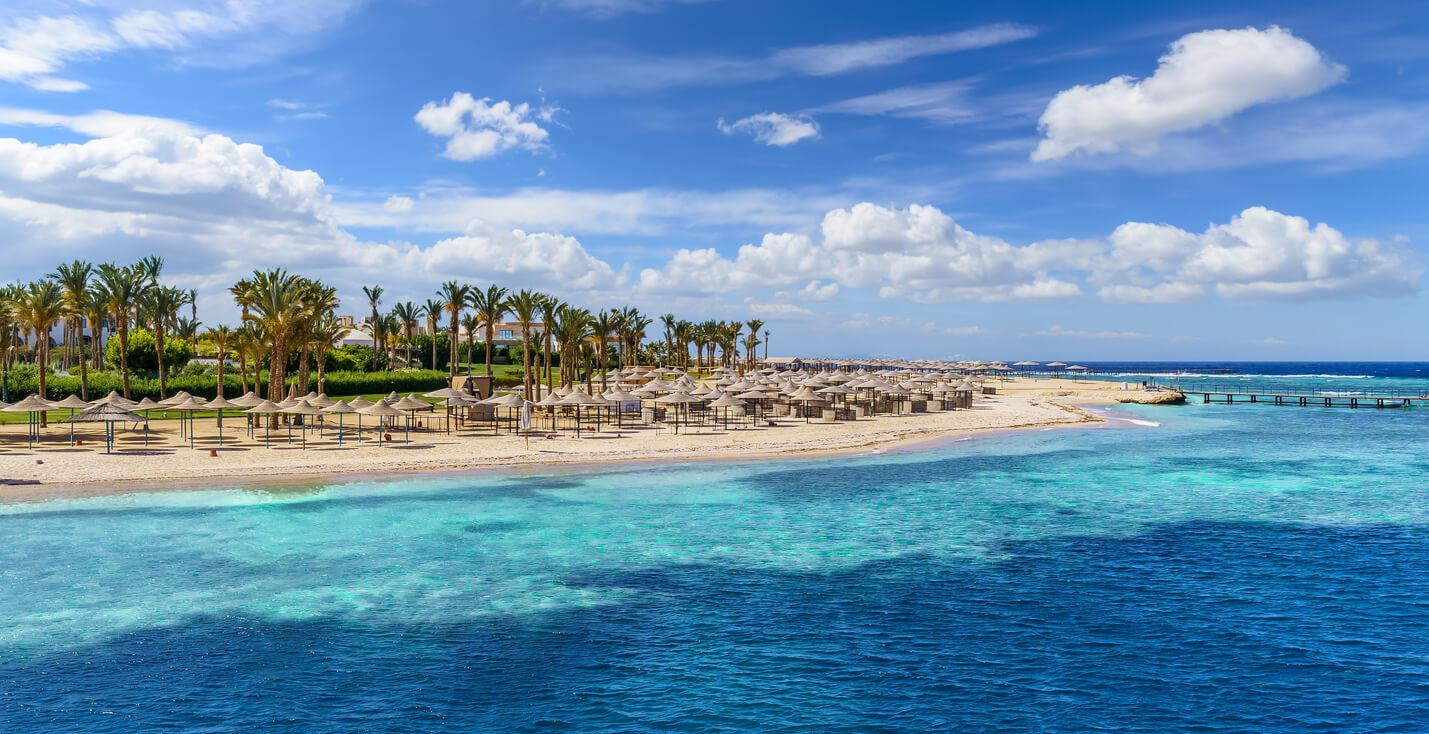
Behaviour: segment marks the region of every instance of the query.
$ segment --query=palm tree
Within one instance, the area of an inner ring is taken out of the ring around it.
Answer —
[[[67,371],[71,365],[70,336],[74,336],[74,355],[80,366],[81,388],[81,399],[87,399],[87,360],[84,353],[84,325],[90,306],[90,280],[94,269],[91,264],[76,260],[67,265],[61,265],[49,277],[57,280],[62,287],[69,312],[66,319],[68,325],[65,332],[66,349],[64,366]]]
[[[757,331],[752,331],[744,337],[744,343],[746,358],[746,369],[752,369],[757,353],[756,348],[760,342]]]
[[[473,290],[471,286],[466,284],[460,284],[456,281],[450,281],[443,284],[438,291],[438,296],[445,300],[445,308],[449,316],[449,349],[450,353],[449,378],[455,378],[458,373],[457,346],[460,317],[469,300]]]
[[[528,290],[523,290],[509,297],[505,308],[512,313],[520,326],[522,334],[523,370],[523,382],[527,399],[531,399],[533,391],[531,368],[532,364],[530,349],[530,331],[542,301],[542,294]]]
[[[467,339],[467,350],[466,367],[467,377],[470,378],[472,374],[472,363],[474,359],[474,348],[475,336],[480,326],[480,319],[478,315],[474,313],[464,313],[461,320],[461,327],[466,331]]]
[[[764,356],[766,363],[768,359],[768,354],[769,338],[770,334],[768,329],[766,328],[764,332],[764,338],[763,342],[764,346]]]
[[[164,343],[166,331],[175,325],[179,310],[184,303],[184,292],[172,287],[154,286],[147,289],[144,296],[140,301],[145,311],[149,313],[153,323],[160,384],[159,392],[161,400],[166,398],[166,366],[164,362]]]
[[[607,369],[608,365],[607,356],[608,343],[615,329],[615,317],[607,310],[602,310],[590,320],[591,334],[597,345],[597,360],[601,375],[601,388],[603,393],[607,388]]]
[[[397,330],[398,323],[396,318],[390,314],[386,315],[380,315],[374,320],[368,323],[374,344],[374,360],[378,355],[385,359],[385,369],[390,370],[394,359],[393,353],[388,350],[388,343]]]
[[[435,371],[437,362],[437,333],[438,321],[447,305],[442,299],[428,299],[425,304],[425,316],[431,338],[431,369]]]
[[[129,322],[136,305],[149,286],[148,276],[140,266],[118,267],[110,262],[99,266],[97,273],[104,292],[108,299],[107,307],[115,322],[115,329],[120,339],[120,364],[124,395],[127,399],[130,395],[129,368],[127,362],[129,342]]]
[[[507,299],[508,290],[491,284],[486,291],[474,290],[472,296],[472,306],[485,329],[485,363],[487,376],[492,376],[493,352],[492,344],[495,325],[504,319],[509,309]]]
[[[224,376],[227,357],[230,343],[234,338],[234,331],[226,325],[217,325],[209,330],[208,334],[213,341],[215,349],[215,355],[217,363],[216,398],[224,398]]]
[[[685,369],[689,369],[689,347],[694,338],[695,332],[694,326],[691,321],[683,320],[679,320],[676,325],[674,331],[677,344],[677,350],[680,357],[681,366]]]
[[[165,264],[163,258],[151,255],[142,258],[135,267],[149,286],[157,286],[159,277]]]
[[[553,296],[543,294],[539,310],[544,332],[544,372],[547,388],[553,387],[552,365],[553,333],[554,328],[553,324],[559,311],[565,305]],[[535,399],[539,399],[541,390],[538,389],[538,395]]]
[[[310,359],[312,344],[311,333],[317,322],[333,313],[340,303],[336,293],[336,288],[325,285],[319,281],[304,279],[302,289],[302,309],[298,333],[300,352],[298,381],[300,393],[306,394],[310,388]]]
[[[591,316],[588,310],[567,305],[561,305],[553,315],[552,321],[547,324],[547,334],[553,333],[560,346],[560,374],[561,384],[569,385],[579,377],[580,347],[589,337]]]
[[[247,365],[250,360],[255,364],[254,386],[257,390],[266,335],[262,334],[260,325],[249,322],[241,325],[236,331],[233,339],[234,349],[239,358],[240,379],[241,385],[240,390],[245,396],[249,391]]]
[[[190,320],[194,328],[189,334],[190,345],[191,353],[196,354],[197,344],[197,327],[201,325],[197,318],[196,308],[197,296],[197,289],[190,289],[186,295],[186,300],[191,309]]]
[[[97,283],[92,283],[88,291],[84,314],[89,324],[91,333],[91,351],[93,355],[93,365],[96,370],[102,370],[104,366],[104,350],[100,348],[103,343],[103,328],[105,319],[108,313],[109,295],[102,285]],[[82,371],[82,380],[85,375]]]
[[[244,305],[251,311],[245,318],[261,326],[270,347],[268,399],[276,403],[284,399],[288,347],[303,317],[303,279],[282,269],[254,272],[249,293],[245,295]],[[277,425],[277,416],[270,416],[270,424]]]
[[[752,319],[747,322],[750,333],[746,341],[746,355],[749,368],[753,369],[757,356],[753,347],[760,343],[758,339],[758,332],[765,324],[764,320]]]
[[[87,300],[89,281],[93,271],[91,264],[76,260],[69,264],[62,264],[46,277],[58,281],[63,290],[66,302],[70,309],[65,318],[63,367],[66,371],[70,368],[75,351],[78,350],[78,361],[83,365],[83,320],[82,311]],[[82,376],[82,391],[84,381]]]
[[[317,391],[325,394],[325,368],[329,353],[346,330],[331,311],[322,316],[320,320],[313,325],[310,333],[311,345],[315,350],[318,372]]]
[[[675,326],[678,322],[677,317],[672,313],[666,313],[661,318],[661,323],[665,330],[665,338],[667,359],[672,357],[674,353],[673,339]]]
[[[379,319],[379,313],[378,309],[384,289],[378,285],[372,286],[363,286],[362,290],[367,297],[371,308],[371,314],[370,323],[374,325]],[[375,359],[378,346],[375,336],[373,338],[374,360],[373,369],[376,369]]]
[[[21,326],[34,332],[36,341],[36,358],[39,394],[42,399],[47,396],[46,378],[49,364],[50,331],[59,320],[67,315],[68,309],[63,288],[53,280],[41,280],[30,284],[12,297],[11,304],[15,321]],[[40,412],[41,426],[47,425],[45,412]]]
[[[15,324],[13,320],[13,311],[11,307],[11,289],[0,287],[0,401],[8,401],[8,374],[15,331]]]
[[[412,349],[415,332],[424,314],[423,308],[410,301],[395,303],[391,314],[396,318],[404,338],[406,349],[406,355],[405,360],[408,367],[412,367]]]

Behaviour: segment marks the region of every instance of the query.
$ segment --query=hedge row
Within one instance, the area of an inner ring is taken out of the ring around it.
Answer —
[[[370,394],[392,392],[427,392],[447,386],[447,372],[423,370],[372,373],[356,372],[329,372],[326,376],[325,391],[332,395]],[[202,398],[211,398],[215,396],[216,379],[215,375],[194,375],[180,374],[167,379],[169,396],[181,390]],[[26,365],[10,371],[7,390],[10,402],[39,391],[34,367]],[[90,400],[113,392],[123,393],[121,376],[116,372],[90,373],[88,380]],[[46,381],[46,398],[55,400],[80,392],[80,377],[50,374]],[[159,400],[159,383],[158,379],[130,375],[130,398],[137,400],[146,397]],[[225,395],[231,398],[239,395],[241,387],[240,378],[232,371],[225,373]],[[316,372],[311,376],[311,385],[303,393],[316,389]],[[255,389],[250,380],[250,389]]]

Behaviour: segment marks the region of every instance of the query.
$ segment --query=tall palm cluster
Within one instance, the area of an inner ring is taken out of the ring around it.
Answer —
[[[405,364],[414,367],[412,352],[416,331],[423,324],[434,337],[444,324],[449,337],[449,376],[459,374],[459,335],[465,331],[470,356],[480,331],[484,339],[486,375],[492,373],[494,329],[509,317],[520,330],[523,375],[527,394],[538,400],[544,389],[576,381],[583,372],[589,379],[599,370],[604,385],[606,371],[612,366],[622,368],[638,363],[653,319],[630,306],[596,312],[563,301],[552,295],[531,290],[512,292],[495,284],[483,289],[454,281],[443,283],[425,303],[405,301],[394,304],[387,314],[381,310],[384,287],[363,286],[371,312],[366,322],[376,348],[373,360],[385,358],[389,366],[395,362],[398,343],[405,343]],[[673,366],[700,367],[752,365],[757,356],[757,347],[769,337],[762,320],[690,322],[668,313],[661,318],[666,340],[646,348],[643,354]],[[436,368],[436,356],[434,340],[430,368]],[[467,374],[473,371],[468,359]]]
[[[339,302],[335,288],[316,280],[289,273],[282,268],[256,272],[233,285],[229,290],[242,311],[243,325],[232,334],[233,347],[238,357],[243,390],[247,389],[248,362],[252,361],[254,385],[259,386],[263,358],[268,357],[269,371],[267,398],[276,402],[283,400],[290,352],[298,350],[296,384],[306,390],[311,380],[311,362],[317,362],[319,391],[324,387],[327,353],[343,332],[335,315]],[[220,348],[219,361],[221,365],[225,356]]]
[[[754,319],[746,322],[709,320],[697,323],[679,319],[673,314],[666,314],[661,318],[666,334],[667,352],[675,357],[679,366],[701,368],[719,366],[734,367],[740,360],[740,347],[744,350],[742,364],[752,366],[757,358],[757,347],[767,341],[768,331],[764,331],[764,340],[759,337],[765,321]],[[691,346],[695,352],[695,358],[692,366],[690,358]]]
[[[88,371],[104,369],[104,351],[99,349],[106,323],[120,340],[120,369],[126,398],[130,393],[129,338],[132,327],[144,327],[153,331],[158,358],[161,397],[166,391],[168,366],[164,364],[165,339],[176,338],[195,343],[198,327],[195,292],[161,284],[160,279],[164,264],[162,258],[150,257],[124,267],[113,263],[95,265],[78,260],[58,266],[55,271],[34,282],[0,287],[0,364],[7,373],[15,357],[13,347],[32,344],[41,394],[46,390],[46,376],[52,361],[50,332],[61,325],[59,368],[66,371],[79,367],[82,398],[88,399]],[[190,317],[182,316],[187,305]]]

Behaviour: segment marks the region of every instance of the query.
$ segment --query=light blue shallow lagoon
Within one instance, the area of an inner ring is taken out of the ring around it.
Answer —
[[[848,458],[603,468],[577,473],[410,477],[302,488],[175,491],[0,507],[0,732],[249,731],[794,731],[821,732],[980,731],[1411,732],[1429,727],[1429,411],[1190,405],[1126,410],[1106,428],[1035,431]]]

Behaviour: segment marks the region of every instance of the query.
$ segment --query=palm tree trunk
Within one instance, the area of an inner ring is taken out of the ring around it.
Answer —
[[[309,391],[310,372],[309,361],[311,354],[311,322],[307,322],[303,328],[301,336],[302,340],[301,344],[298,380],[300,393],[306,395]]]
[[[277,404],[284,399],[283,391],[285,379],[287,346],[284,339],[281,335],[274,338],[270,367],[268,399]],[[270,415],[270,426],[276,428],[279,424],[277,415]]]
[[[37,370],[39,394],[41,399],[47,399],[47,393],[46,370],[48,358],[49,339],[47,333],[43,339],[39,338],[39,333],[37,329],[37,339],[36,344],[39,361]],[[40,428],[47,427],[47,411],[39,411]]]
[[[523,382],[525,390],[525,396],[527,400],[531,400],[533,387],[532,383],[531,366],[531,360],[529,346],[529,328],[523,325],[522,330],[523,354]]]
[[[160,387],[160,400],[166,399],[166,373],[164,361],[164,338],[162,321],[155,323],[155,343],[158,366]]]
[[[84,341],[83,340],[83,320],[80,320],[79,327],[78,342],[79,346],[78,361],[81,374],[81,399],[87,400],[87,361],[83,352]]]
[[[493,363],[492,344],[494,333],[494,328],[492,324],[488,323],[486,327],[485,363],[487,376],[492,377],[492,367]],[[493,389],[494,387],[494,376],[493,378]]]
[[[243,394],[246,395],[248,391],[248,382],[246,368],[246,355],[240,352],[239,357],[240,379],[241,385],[240,387]]]
[[[459,309],[453,309],[451,312],[449,346],[450,355],[449,366],[449,378],[453,378],[457,376],[458,372],[457,360],[458,352],[457,346],[459,325],[458,321]]]
[[[129,369],[127,364],[128,340],[128,327],[127,322],[122,322],[118,324],[118,329],[121,346],[121,351],[120,355],[122,380],[124,395],[126,399],[130,399],[130,388]]]

